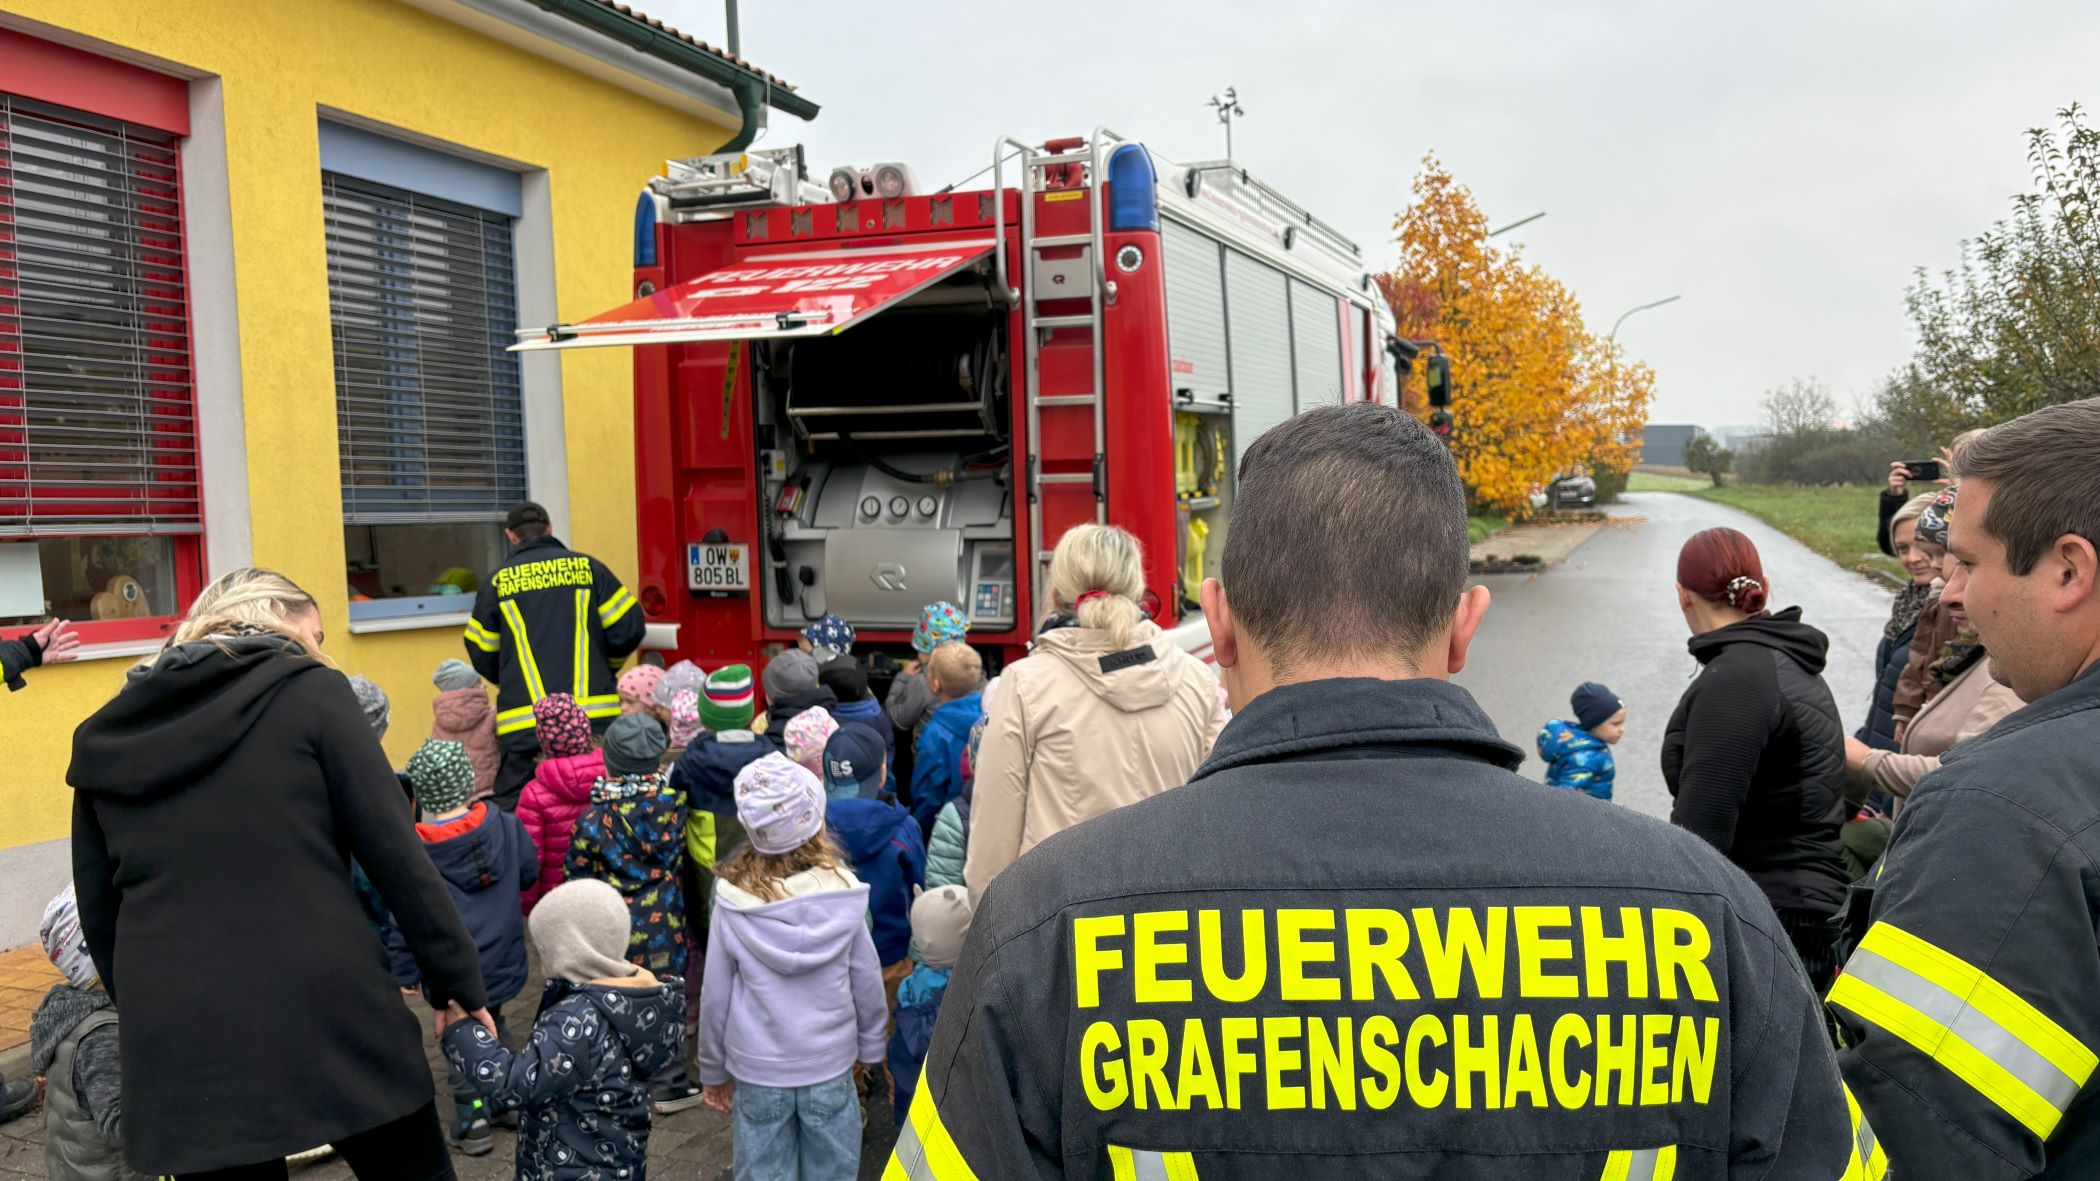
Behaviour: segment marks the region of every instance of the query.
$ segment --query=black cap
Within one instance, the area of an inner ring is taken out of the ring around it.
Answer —
[[[530,501],[521,503],[510,510],[505,519],[504,526],[507,530],[515,532],[522,526],[533,524],[545,526],[552,524],[545,509],[536,503]]]

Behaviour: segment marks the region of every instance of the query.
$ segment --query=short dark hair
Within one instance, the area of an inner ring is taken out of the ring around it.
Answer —
[[[1465,492],[1446,448],[1418,419],[1392,406],[1359,403],[1308,410],[1260,435],[1241,461],[1219,573],[1235,619],[1280,670],[1316,655],[1413,656],[1446,630],[1470,569]]]
[[[551,527],[550,519],[545,509],[537,503],[528,501],[519,504],[509,511],[504,523],[506,529],[523,540],[529,540],[546,534]]]
[[[1985,480],[1992,487],[1983,523],[1985,529],[2005,545],[2008,566],[2014,575],[2025,576],[2062,535],[2075,533],[2100,548],[2100,397],[2048,406],[1982,432],[1959,447],[1955,462],[1963,480]]]

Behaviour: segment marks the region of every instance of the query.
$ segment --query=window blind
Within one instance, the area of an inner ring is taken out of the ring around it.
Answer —
[[[526,495],[526,454],[517,360],[505,350],[517,325],[512,220],[505,216],[326,171],[323,181],[343,503],[347,524],[429,523],[498,520]]]
[[[0,536],[195,533],[202,524],[185,286],[177,136],[0,93]]]

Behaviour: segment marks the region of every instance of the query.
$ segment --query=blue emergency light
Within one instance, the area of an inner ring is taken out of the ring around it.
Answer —
[[[1156,193],[1156,175],[1148,150],[1140,144],[1128,143],[1116,148],[1111,155],[1108,167],[1110,190],[1108,217],[1110,231],[1157,231],[1159,227]]]

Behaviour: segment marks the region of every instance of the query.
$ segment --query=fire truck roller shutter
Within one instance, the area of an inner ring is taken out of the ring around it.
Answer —
[[[1171,390],[1190,390],[1197,399],[1215,402],[1231,391],[1227,363],[1224,284],[1219,242],[1170,219],[1162,224],[1163,280],[1167,310]]]
[[[1297,409],[1302,410],[1321,405],[1339,404],[1342,400],[1343,379],[1339,308],[1336,296],[1293,277],[1290,284],[1293,352],[1297,391]]]
[[[1294,389],[1290,309],[1287,280],[1283,273],[1228,247],[1225,259],[1230,357],[1233,385],[1234,470],[1261,433],[1295,415],[1297,407]],[[1336,333],[1330,323],[1328,335]]]
[[[921,311],[905,308],[883,314],[845,334],[798,340],[789,344],[786,414],[799,435],[817,442],[857,439],[862,453],[925,447],[879,440],[1004,438],[1006,422],[1004,372],[997,317],[980,312]]]

